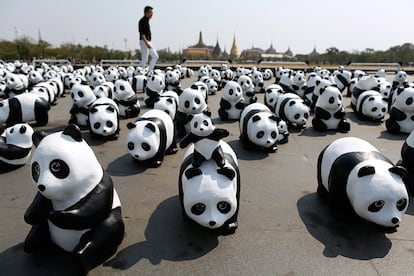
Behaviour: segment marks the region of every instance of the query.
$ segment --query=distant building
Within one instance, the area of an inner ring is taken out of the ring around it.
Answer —
[[[221,57],[222,55],[223,54],[219,45],[218,38],[215,46],[213,49],[212,54],[213,57]]]
[[[262,48],[257,48],[253,47],[250,49],[243,50],[241,54],[240,58],[245,59],[274,59],[289,58],[293,57],[293,54],[289,46],[286,52],[277,52],[275,48],[273,47],[273,43],[271,43],[270,47],[265,50],[260,49]]]
[[[236,44],[236,39],[235,34],[233,40],[233,41],[230,53],[230,58],[237,59],[239,57],[238,50]]]
[[[213,51],[214,47],[204,44],[202,36],[202,32],[200,31],[199,35],[199,39],[198,43],[183,50],[183,56],[186,58],[193,58],[210,59],[213,55]]]
[[[310,56],[314,56],[319,55],[319,54],[316,49],[316,47],[315,45],[313,51],[308,55]]]

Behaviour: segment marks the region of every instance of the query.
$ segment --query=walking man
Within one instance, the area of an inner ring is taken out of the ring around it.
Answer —
[[[151,32],[150,28],[149,21],[152,17],[153,13],[153,8],[147,5],[144,9],[144,15],[139,21],[140,44],[141,52],[141,61],[140,65],[144,69],[148,59],[148,54],[152,57],[149,66],[149,72],[153,71],[157,60],[159,56],[156,51],[153,47],[151,43]]]

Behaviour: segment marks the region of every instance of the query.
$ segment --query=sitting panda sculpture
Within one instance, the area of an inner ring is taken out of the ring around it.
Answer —
[[[90,107],[96,99],[96,97],[92,90],[88,85],[77,84],[72,87],[71,92],[71,97],[73,102],[72,106],[70,110],[71,117],[68,124],[75,124],[82,128],[85,128],[89,126],[88,120],[89,114],[89,109]]]
[[[340,91],[337,87],[329,86],[320,90],[319,96],[315,105],[315,110],[314,117],[312,121],[313,128],[318,131],[335,130],[342,132],[348,132],[350,129],[350,123],[346,120],[346,116],[342,101],[342,95]]]
[[[395,99],[391,105],[389,113],[389,117],[386,121],[386,128],[388,132],[393,133],[411,133],[414,129],[414,87],[407,86],[398,89],[395,93]]]
[[[180,147],[183,148],[187,147],[190,143],[194,143],[194,151],[192,157],[192,167],[185,171],[185,174],[188,180],[203,173],[199,168],[204,161],[212,159],[215,161],[218,168],[217,173],[224,175],[231,180],[235,177],[235,173],[231,168],[224,166],[226,165],[223,151],[220,145],[220,140],[230,135],[227,130],[215,127],[211,120],[208,113],[200,113],[193,116],[190,122],[191,130],[180,142]]]
[[[245,147],[249,149],[253,149],[262,148],[272,153],[277,151],[278,147],[277,146],[279,134],[278,131],[278,118],[263,104],[257,102],[246,107],[242,112],[239,123],[240,131],[240,139]]]
[[[238,226],[238,220],[237,220],[240,203],[240,175],[238,167],[237,156],[231,147],[222,140],[218,143],[223,152],[226,164],[231,167],[235,173],[235,177],[231,179],[217,172],[216,164],[214,160],[208,160],[202,163],[200,167],[202,174],[192,178],[188,179],[185,174],[188,168],[192,166],[194,150],[194,146],[192,144],[187,150],[180,168],[179,181],[179,198],[183,213],[183,217],[189,221],[194,222],[201,226],[218,232],[224,234],[230,234],[235,232]]]
[[[67,252],[72,252],[80,262],[82,269],[85,274],[92,268],[102,263],[115,253],[124,236],[124,224],[122,218],[120,201],[110,176],[102,168],[92,150],[82,138],[80,129],[75,125],[69,125],[62,131],[47,135],[42,131],[33,133],[33,141],[36,146],[31,162],[31,170],[32,182],[38,191],[33,201],[25,212],[24,218],[26,223],[33,225],[24,242],[24,250],[28,253],[32,253],[42,250],[50,241]]]
[[[174,124],[170,116],[162,110],[153,109],[144,113],[137,121],[128,123],[127,128],[129,129],[126,140],[126,145],[129,153],[133,159],[143,163],[151,167],[159,167],[162,163],[165,154],[173,154],[177,152]]]
[[[138,98],[132,88],[129,82],[125,80],[120,79],[115,82],[114,93],[114,101],[118,104],[119,110],[119,115],[124,118],[133,118],[138,116],[141,110]]]
[[[147,77],[147,81],[146,86],[144,93],[144,99],[145,105],[149,108],[153,108],[154,103],[158,100],[163,91],[165,87],[165,83],[162,77],[158,75],[154,74],[150,77]]]
[[[89,124],[89,128],[91,136],[95,138],[103,138],[109,140],[114,140],[118,139],[119,134],[120,130],[119,123],[119,111],[118,106],[112,99],[106,98],[99,98],[92,104],[89,110],[89,116],[88,120]]]
[[[219,117],[222,121],[233,120],[239,120],[241,113],[245,106],[243,98],[242,90],[239,84],[235,81],[228,81],[223,89],[220,102],[220,106],[218,110]]]
[[[403,181],[407,172],[403,167],[393,165],[391,161],[368,142],[359,138],[353,137],[345,137],[336,140],[323,149],[318,158],[317,167],[318,190],[318,195],[327,199],[333,214],[346,219],[352,218],[356,215],[366,220],[385,227],[397,227],[400,223],[403,215],[408,206],[409,197]]]
[[[26,164],[29,161],[33,143],[32,142],[33,129],[28,124],[24,123],[25,124],[17,124],[11,127],[7,128],[4,132],[0,137],[0,171],[7,170],[19,167]]]
[[[275,114],[289,125],[294,126],[299,129],[305,128],[307,121],[309,118],[309,108],[299,96],[295,94],[291,93],[287,93],[280,95],[275,106]]]
[[[369,121],[381,122],[384,118],[388,111],[388,103],[385,98],[381,94],[381,93],[373,90],[369,90],[360,94],[356,103],[355,110],[360,120]]]

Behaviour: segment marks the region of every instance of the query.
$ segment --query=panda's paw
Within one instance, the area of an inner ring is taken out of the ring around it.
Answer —
[[[274,145],[272,146],[268,148],[267,147],[267,152],[270,153],[275,153],[278,149],[277,145]]]
[[[194,177],[202,174],[202,172],[199,168],[193,167],[191,168],[190,168],[185,171],[185,176],[188,178],[186,179],[190,179]]]
[[[170,155],[174,154],[178,152],[178,148],[175,146],[170,148],[166,151],[166,154]]]
[[[349,132],[350,130],[350,123],[346,121],[341,121],[338,126],[338,130],[343,133]]]
[[[217,169],[217,173],[221,174],[225,176],[230,180],[233,180],[235,176],[235,171],[228,167],[225,167]]]
[[[394,134],[397,134],[401,132],[401,130],[400,126],[397,122],[390,119],[387,119],[385,122],[387,131]]]

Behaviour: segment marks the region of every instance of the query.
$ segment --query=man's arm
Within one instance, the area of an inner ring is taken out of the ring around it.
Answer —
[[[143,40],[147,47],[150,49],[152,48],[151,44],[150,44],[145,35],[146,34],[142,34],[140,38],[142,40]]]

